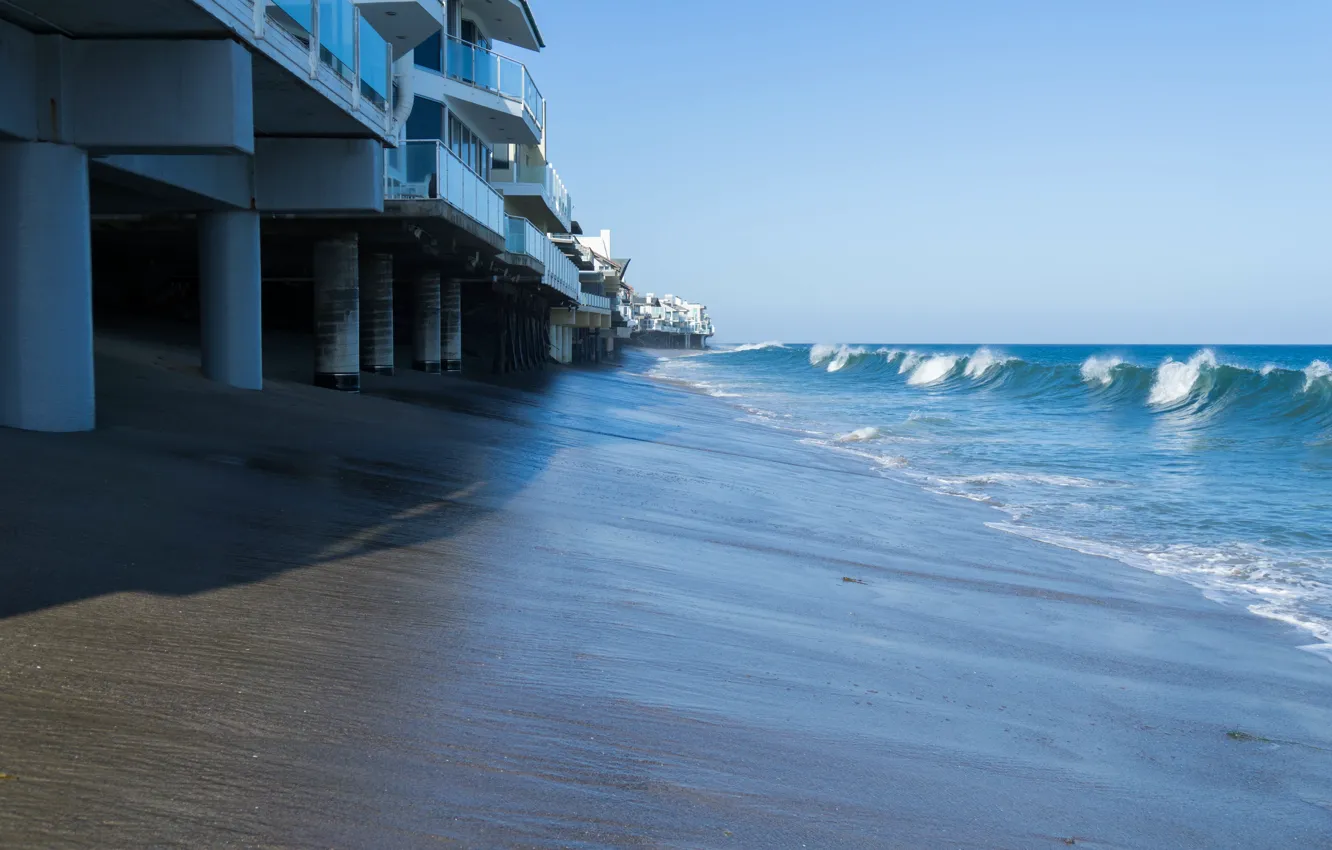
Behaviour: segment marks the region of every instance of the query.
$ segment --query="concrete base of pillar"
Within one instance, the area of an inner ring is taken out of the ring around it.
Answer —
[[[441,291],[440,272],[428,271],[420,274],[415,281],[414,290],[413,343],[413,369],[430,374],[439,374],[441,370]]]
[[[355,393],[360,391],[360,372],[355,373],[317,373],[314,377],[313,385],[322,388]]]
[[[319,387],[348,392],[360,392],[360,311],[358,281],[358,239],[354,233],[340,237],[319,242],[314,251],[314,288],[315,292],[316,358],[314,384]]]

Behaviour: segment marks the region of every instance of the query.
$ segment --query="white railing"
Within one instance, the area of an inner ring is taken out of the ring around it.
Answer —
[[[408,140],[386,158],[385,197],[392,200],[442,199],[507,241],[503,197],[439,140]]]
[[[392,89],[392,48],[374,28],[364,22],[354,0],[262,0],[266,18],[309,47],[309,76],[316,77],[321,64],[332,69],[351,87],[353,107],[358,109],[362,98],[370,100],[377,108],[387,111]]]
[[[446,72],[448,77],[486,90],[520,104],[540,132],[545,127],[545,101],[525,65],[515,60],[449,35],[446,46]]]

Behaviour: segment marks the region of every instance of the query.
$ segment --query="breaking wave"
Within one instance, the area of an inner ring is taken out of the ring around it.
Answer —
[[[753,351],[759,351],[776,348],[783,349],[786,347],[781,341],[765,341],[757,343],[748,343],[736,346],[732,348],[715,349],[713,353],[739,353]]]
[[[1233,408],[1267,411],[1269,415],[1312,420],[1332,429],[1332,364],[1317,359],[1300,371],[1269,364],[1259,369],[1225,363],[1210,349],[1200,349],[1186,359],[1168,359],[1153,366],[1130,362],[1114,354],[1097,354],[1086,358],[1081,364],[1029,362],[985,346],[966,353],[921,351],[910,349],[821,344],[808,349],[809,366],[863,380],[903,380],[908,388],[932,392],[1010,391],[1034,398],[1045,396],[1054,401],[1090,397],[1102,404],[1126,404],[1158,414],[1185,415],[1200,424]]]

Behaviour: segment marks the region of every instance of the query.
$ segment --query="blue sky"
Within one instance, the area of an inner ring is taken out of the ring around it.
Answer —
[[[550,48],[528,62],[549,101],[549,152],[574,197],[576,218],[590,231],[613,228],[616,253],[635,258],[629,279],[640,291],[673,292],[708,304],[722,339],[783,341],[1332,343],[1332,2],[983,2],[852,0],[836,3],[677,0],[673,3],[531,0]]]

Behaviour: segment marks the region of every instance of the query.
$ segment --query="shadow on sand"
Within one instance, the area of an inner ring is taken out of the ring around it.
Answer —
[[[308,356],[308,339],[275,335],[265,352],[270,380],[264,393],[229,390],[202,379],[188,327],[178,338],[156,334],[150,345],[140,335],[104,334],[99,337],[97,364],[98,430],[89,434],[49,435],[0,429],[0,619],[115,593],[195,594],[237,584],[262,581],[290,570],[456,535],[531,485],[569,436],[548,427],[563,390],[560,372],[525,379],[521,388],[407,373],[390,378],[366,376],[363,396],[345,396],[281,379],[298,377]],[[579,441],[603,439],[583,431]]]

